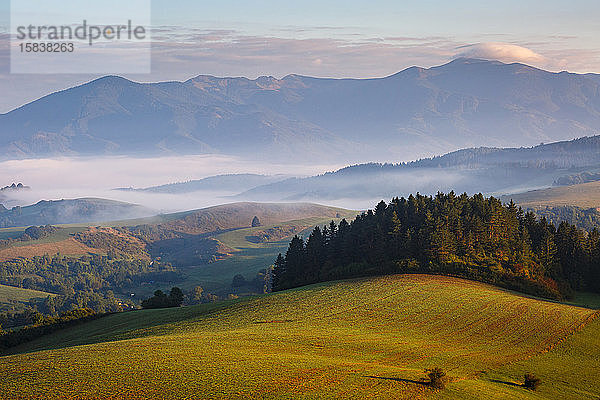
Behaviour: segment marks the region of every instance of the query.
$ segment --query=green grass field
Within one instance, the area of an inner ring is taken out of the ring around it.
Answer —
[[[418,275],[402,275],[322,284],[243,300],[176,309],[148,310],[113,315],[53,334],[15,349],[18,354],[0,358],[0,396],[7,398],[106,398],[315,399],[319,398],[386,399],[448,398],[453,399],[583,399],[600,397],[598,372],[600,325],[594,310],[534,299],[483,284],[449,277]],[[445,390],[437,393],[419,382],[425,368],[439,366],[448,372],[451,382]],[[536,393],[515,385],[527,370],[543,378],[543,384]]]
[[[4,285],[0,285],[0,312],[8,311],[17,312],[24,310],[26,304],[33,300],[36,301],[41,301],[45,299],[49,296],[56,296],[55,294],[39,291],[26,289]]]
[[[228,258],[204,265],[179,268],[183,273],[184,281],[179,285],[187,290],[199,285],[209,292],[222,292],[228,289],[234,276],[241,273],[248,279],[252,279],[259,270],[267,268],[273,264],[278,254],[286,252],[291,236],[279,240],[263,243],[253,243],[246,238],[257,232],[280,225],[297,226],[300,235],[308,235],[316,225],[327,225],[332,219],[316,217],[290,221],[280,224],[251,228],[239,229],[217,235],[216,238],[228,247],[233,249],[234,253]],[[356,212],[347,212],[343,217],[350,218],[355,216]],[[334,221],[339,222],[339,218]]]
[[[40,299],[44,299],[50,296],[55,296],[55,294],[39,291],[9,286],[4,285],[0,285],[0,304],[9,303],[12,301],[26,302],[30,300]]]

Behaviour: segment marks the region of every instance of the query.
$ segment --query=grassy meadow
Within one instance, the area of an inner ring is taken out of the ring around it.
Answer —
[[[44,337],[15,349],[15,354],[0,358],[0,392],[7,398],[148,398],[284,399],[293,398],[417,399],[432,398],[583,399],[600,397],[600,386],[594,378],[598,375],[600,325],[594,310],[535,299],[479,283],[449,277],[418,275],[401,275],[321,284],[248,299],[176,309],[146,310],[113,315]],[[447,371],[451,381],[445,390],[436,392],[422,384],[423,369],[439,365]],[[544,382],[536,393],[516,385],[527,370],[539,374]]]
[[[592,182],[588,183],[566,186],[554,187],[545,189],[535,190],[519,194],[502,196],[502,200],[508,202],[511,198],[516,203],[523,207],[537,208],[541,207],[576,206],[582,208],[600,208],[600,182]]]
[[[184,276],[180,286],[187,289],[200,285],[207,291],[221,291],[228,289],[235,275],[241,274],[248,279],[252,279],[259,270],[267,268],[273,264],[278,254],[286,252],[291,237],[287,236],[270,241],[258,243],[253,242],[248,239],[259,232],[278,226],[294,227],[299,235],[308,235],[315,226],[328,224],[332,218],[313,217],[299,220],[295,220],[273,225],[250,228],[238,229],[216,235],[215,238],[233,250],[231,256],[215,262],[203,265],[179,268]],[[342,217],[353,218],[356,212],[348,211]],[[338,223],[341,219],[333,219]]]
[[[28,302],[31,300],[41,300],[45,299],[49,296],[55,296],[55,294],[39,291],[3,285],[0,285],[0,310],[20,302]]]

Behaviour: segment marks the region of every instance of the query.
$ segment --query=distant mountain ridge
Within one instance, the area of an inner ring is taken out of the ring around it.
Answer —
[[[11,158],[68,155],[153,155],[219,153],[253,158],[346,161],[409,159],[470,147],[487,146],[518,147],[597,134],[600,121],[600,76],[591,74],[552,73],[524,65],[462,58],[441,66],[429,68],[412,67],[385,78],[367,79],[329,79],[290,75],[283,78],[263,77],[255,79],[199,76],[184,82],[137,83],[115,76],[104,77],[80,86],[52,94],[0,116],[0,157]]]
[[[477,148],[461,150],[436,157],[424,159],[408,163],[394,164],[371,163],[354,165],[320,175],[307,178],[292,178],[279,182],[254,188],[239,196],[253,200],[270,199],[301,200],[371,198],[378,197],[385,199],[412,193],[434,194],[439,191],[446,192],[452,191],[474,193],[515,193],[536,188],[551,187],[557,178],[567,175],[580,173],[592,169],[600,169],[600,135],[526,148]]]
[[[218,175],[196,180],[192,180],[184,182],[172,183],[144,188],[119,188],[114,190],[156,193],[181,194],[202,191],[240,193],[238,192],[248,190],[254,187],[279,181],[285,179],[286,175],[270,175],[248,174],[226,174],[224,175]]]

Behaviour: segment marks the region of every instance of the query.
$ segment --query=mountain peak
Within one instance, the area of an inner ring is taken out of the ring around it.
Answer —
[[[431,69],[438,69],[450,67],[457,67],[471,65],[485,65],[504,66],[509,64],[507,64],[497,60],[492,60],[476,58],[462,57],[458,57],[445,64],[444,64],[430,68]]]
[[[115,85],[134,84],[136,83],[132,81],[120,76],[116,75],[107,75],[102,77],[101,77],[88,82],[88,84],[98,84]]]

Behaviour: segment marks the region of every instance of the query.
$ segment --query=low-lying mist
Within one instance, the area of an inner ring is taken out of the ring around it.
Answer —
[[[283,174],[293,176],[308,176],[336,169],[344,165],[311,165],[281,164],[263,162],[259,163],[229,156],[215,155],[148,158],[109,157],[101,158],[66,158],[13,160],[0,162],[1,186],[22,182],[32,189],[3,192],[0,202],[7,207],[30,205],[42,200],[52,200],[95,197],[134,203],[162,212],[173,212],[206,207],[241,200],[228,198],[240,192],[224,191],[208,191],[180,194],[168,194],[113,190],[117,188],[141,188],[171,183],[200,179],[214,175],[248,173],[268,175]]]
[[[26,190],[8,190],[0,192],[0,203],[8,208],[34,204],[42,200],[55,200],[93,197],[136,204],[148,208],[151,213],[167,213],[197,209],[227,203],[246,201],[273,202],[307,202],[358,210],[371,208],[381,200],[388,201],[395,196],[405,196],[419,192],[426,195],[449,191],[501,195],[549,186],[561,171],[507,166],[453,167],[434,167],[394,166],[374,164],[345,168],[334,173],[324,173],[337,170],[344,165],[286,164],[259,162],[224,155],[199,155],[192,156],[149,158],[106,157],[102,158],[73,158],[16,160],[0,162],[1,186],[22,182],[31,188]],[[259,184],[264,177],[251,176],[223,177],[187,185],[177,185],[150,191],[132,190],[179,182],[195,181],[208,177],[228,174],[255,174],[273,177],[271,183]],[[186,192],[187,187],[196,190]]]

